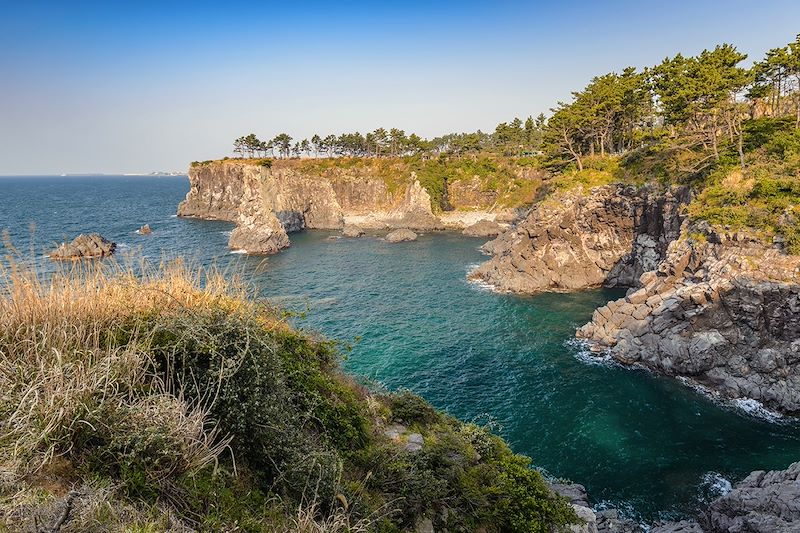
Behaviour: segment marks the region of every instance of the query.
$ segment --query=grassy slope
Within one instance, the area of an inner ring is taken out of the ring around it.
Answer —
[[[313,531],[404,531],[426,518],[453,531],[550,531],[550,526],[576,519],[566,501],[552,495],[540,475],[487,429],[443,415],[413,393],[375,392],[339,371],[337,346],[292,329],[280,312],[251,299],[243,288],[214,272],[191,272],[178,263],[141,275],[112,266],[62,274],[45,283],[9,264],[0,274],[0,530],[21,531],[53,526],[63,519],[60,531]],[[420,452],[407,451],[407,441],[416,432],[425,439]]]

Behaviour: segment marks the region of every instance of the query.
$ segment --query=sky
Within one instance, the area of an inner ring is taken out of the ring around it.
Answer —
[[[784,45],[800,33],[800,0],[654,1],[416,1],[391,2],[243,1],[72,1],[0,0],[0,175],[83,173],[126,173],[185,170],[190,162],[230,155],[233,138],[252,132],[265,139],[285,131],[297,139],[314,135],[395,127],[427,137],[462,131],[492,131],[497,123],[546,112],[597,75],[631,66],[647,67],[679,52],[690,55],[727,41],[757,61],[767,49]]]

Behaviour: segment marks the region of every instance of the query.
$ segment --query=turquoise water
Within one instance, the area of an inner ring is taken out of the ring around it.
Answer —
[[[30,241],[29,222],[36,222],[35,241],[42,247],[63,236],[93,229],[122,244],[124,250],[157,259],[165,255],[184,255],[197,262],[229,265],[256,283],[264,295],[289,308],[309,312],[297,325],[354,345],[345,363],[347,370],[393,388],[408,387],[463,420],[492,421],[516,451],[525,453],[549,473],[586,484],[596,504],[620,507],[630,515],[645,520],[686,515],[730,481],[734,482],[755,469],[783,468],[800,457],[800,425],[793,422],[770,422],[718,404],[673,381],[613,365],[588,362],[572,339],[575,327],[588,320],[594,308],[621,293],[603,290],[521,297],[491,293],[464,280],[469,267],[486,258],[476,250],[482,241],[448,233],[421,236],[418,242],[391,245],[372,237],[355,240],[329,239],[334,233],[312,232],[292,235],[293,248],[265,259],[227,253],[227,223],[174,218],[175,208],[189,187],[186,178],[0,178],[0,227],[9,229],[14,243],[26,250]],[[141,237],[133,232],[144,223],[151,224],[155,234]]]

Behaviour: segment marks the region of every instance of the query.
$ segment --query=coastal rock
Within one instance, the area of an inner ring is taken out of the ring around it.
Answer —
[[[342,235],[346,237],[355,238],[361,237],[365,235],[364,229],[359,226],[352,225],[348,225],[343,228]]]
[[[400,229],[389,232],[385,237],[386,242],[394,243],[412,241],[416,241],[418,237],[416,233],[408,229]]]
[[[608,185],[585,191],[580,187],[537,204],[520,223],[486,245],[483,250],[495,256],[472,271],[470,278],[483,280],[500,290],[523,293],[551,290],[574,290],[599,286],[636,285],[642,273],[655,267],[663,256],[669,242],[677,236],[682,219],[679,207],[688,200],[688,192],[684,188],[662,191],[619,185]]]
[[[503,228],[496,222],[483,219],[464,229],[462,233],[467,236],[482,237],[496,237],[501,233]]]
[[[589,323],[579,329],[576,336],[589,341],[596,351],[607,350],[614,359],[625,364],[638,364],[667,375],[683,376],[725,398],[736,399],[752,399],[775,411],[795,415],[800,413],[800,257],[790,255],[742,234],[726,235],[701,225],[684,228],[684,236],[671,244],[666,257],[657,270],[640,276],[642,288],[597,310]]]
[[[178,209],[178,215],[235,222],[239,225],[231,236],[230,246],[252,253],[272,253],[288,246],[288,234],[306,229],[341,229],[349,225],[375,229],[409,229],[426,231],[444,229],[444,223],[432,213],[430,196],[412,172],[404,185],[390,192],[384,179],[361,173],[349,174],[346,169],[322,170],[317,171],[288,163],[264,166],[229,160],[194,165],[189,169],[190,190]]]
[[[792,464],[787,470],[766,472],[762,471],[753,472],[729,493],[715,500],[700,516],[698,520],[704,531],[711,533],[734,532],[763,533],[784,533],[800,531],[800,462]]]
[[[114,254],[117,245],[96,233],[82,234],[69,243],[63,243],[50,253],[49,257],[54,260],[67,260],[90,259],[106,257]]]
[[[412,182],[407,188],[402,201],[397,207],[390,212],[387,222],[388,227],[420,230],[439,230],[444,229],[443,223],[432,213],[430,196],[412,173]]]
[[[290,245],[289,239],[285,228],[275,213],[266,206],[262,200],[260,188],[260,176],[255,173],[245,173],[244,178],[244,185],[237,218],[237,226],[231,233],[229,240],[229,247],[234,250],[241,251],[251,254],[273,254]]]
[[[590,508],[588,495],[584,486],[579,484],[551,483],[550,487],[555,493],[567,498],[570,502],[579,518],[583,520],[584,524],[571,526],[570,530],[575,533],[643,533],[644,531],[638,523],[629,519],[621,518],[616,509],[608,509],[596,512]]]
[[[152,234],[152,230],[149,225],[150,224],[144,224],[144,225],[140,227],[137,231],[138,234],[143,235],[147,235]]]

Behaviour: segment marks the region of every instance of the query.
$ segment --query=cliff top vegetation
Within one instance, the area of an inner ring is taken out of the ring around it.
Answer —
[[[615,182],[673,184],[690,184],[697,194],[689,209],[691,218],[730,228],[754,229],[765,237],[782,240],[790,252],[800,253],[800,231],[798,225],[800,190],[800,35],[794,42],[771,50],[749,67],[743,66],[747,56],[728,43],[692,56],[677,55],[640,71],[632,67],[594,77],[588,85],[545,115],[498,124],[494,132],[454,133],[428,140],[395,128],[379,128],[363,136],[359,132],[322,136],[296,142],[285,132],[265,142],[252,133],[234,141],[235,156],[267,156],[300,160],[300,167],[320,173],[334,169],[370,169],[391,183],[405,179],[414,171],[433,198],[434,208],[441,204],[445,183],[478,175],[485,190],[503,190],[502,205],[515,207],[580,184],[589,187]],[[536,176],[521,170],[540,169]]]

